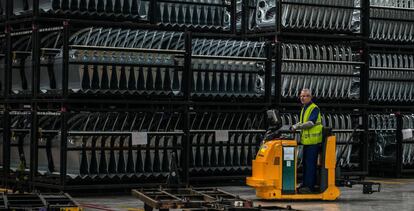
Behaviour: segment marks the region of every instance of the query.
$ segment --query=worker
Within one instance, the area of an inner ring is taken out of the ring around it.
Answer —
[[[303,146],[303,182],[298,191],[302,193],[307,193],[318,192],[315,188],[316,183],[317,171],[317,164],[318,154],[320,150],[320,145],[322,141],[322,126],[320,110],[316,104],[312,102],[312,95],[311,90],[307,89],[303,89],[300,94],[300,100],[303,106],[300,115],[300,121],[296,124],[291,127],[292,131],[301,130],[300,141]]]

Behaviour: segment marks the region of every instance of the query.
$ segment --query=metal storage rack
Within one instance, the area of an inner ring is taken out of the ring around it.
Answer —
[[[243,8],[244,14],[249,14],[243,16],[242,23],[242,32],[247,33],[274,33],[284,36],[294,35],[299,33],[309,37],[337,37],[331,34],[341,34],[341,37],[361,37],[365,36],[361,25],[364,21],[367,7],[366,6],[367,1],[322,1],[310,1],[276,0],[259,0],[255,1],[243,1]]]
[[[369,132],[370,146],[369,158],[370,172],[375,175],[391,175],[399,177],[407,175],[412,175],[413,171],[413,153],[412,149],[413,145],[412,136],[413,138],[412,125],[412,111],[404,111],[406,112],[385,113],[374,112],[369,115],[370,133]]]
[[[89,5],[68,5],[63,1],[54,6],[52,1],[29,1],[30,7],[9,1],[1,1],[3,30],[0,55],[2,83],[2,124],[14,127],[3,127],[2,134],[4,184],[14,183],[12,165],[23,151],[25,155],[32,188],[44,187],[59,189],[114,188],[151,186],[165,181],[171,159],[170,154],[174,152],[183,183],[217,180],[239,180],[250,174],[250,165],[267,125],[263,112],[269,108],[280,108],[286,123],[294,123],[299,106],[295,99],[300,89],[308,86],[315,89],[316,99],[323,113],[326,124],[333,127],[338,136],[338,159],[346,176],[364,176],[368,174],[370,113],[388,113],[398,111],[411,112],[408,95],[396,95],[407,102],[406,107],[387,101],[371,101],[371,90],[376,80],[376,66],[370,65],[375,54],[390,53],[397,48],[403,60],[402,71],[406,70],[405,54],[409,62],[409,52],[392,40],[370,40],[370,25],[376,18],[376,10],[365,0],[356,5],[354,1],[347,1],[347,5],[337,5],[329,0],[316,3],[269,0],[252,1],[176,2],[175,14],[171,9],[172,1],[128,1],[131,11],[123,1],[114,1],[112,7],[102,8],[102,1],[89,1]],[[409,143],[399,142],[403,169],[412,169]],[[308,23],[301,20],[318,12],[327,16],[319,23],[317,15]],[[348,15],[344,20],[332,19],[332,10]],[[143,4],[146,11],[137,10]],[[256,16],[260,11],[268,16]],[[405,123],[405,128],[411,127],[409,123]]]
[[[30,147],[24,153],[31,161],[27,170],[30,174],[30,185],[35,188],[42,187],[58,189],[113,188],[140,187],[163,183],[169,170],[169,156],[173,151],[177,156],[177,163],[181,172],[190,172],[190,160],[197,160],[198,156],[190,157],[189,138],[197,136],[200,130],[190,130],[191,98],[198,98],[204,101],[205,97],[217,99],[224,105],[230,100],[243,104],[247,101],[257,105],[270,97],[270,93],[264,91],[264,83],[271,84],[264,69],[265,63],[269,61],[266,57],[270,44],[263,42],[192,38],[190,32],[170,31],[159,31],[160,26],[141,23],[86,21],[74,19],[49,19],[47,13],[39,13],[37,18],[13,16],[6,22],[8,28],[4,37],[9,40],[7,51],[12,52],[6,60],[5,77],[18,82],[7,84],[5,101],[8,105],[4,122],[9,122],[13,120],[10,115],[15,113],[18,108],[25,108],[30,130],[18,128],[25,137],[18,140],[29,140],[29,145],[19,142],[11,145],[17,149]],[[96,73],[105,68],[113,73],[104,86],[102,72],[96,84]],[[5,172],[8,184],[13,182],[13,169],[7,168]],[[96,60],[93,55],[106,55],[112,60],[106,61]],[[129,42],[115,42],[109,37],[116,38],[122,37]],[[148,35],[147,39],[138,44],[133,38],[144,37]],[[2,134],[11,137],[15,135],[12,128]],[[109,128],[109,121],[119,121],[120,125]],[[182,181],[189,182],[189,175],[182,173]],[[18,155],[20,151],[16,150],[12,155],[4,154],[9,158]],[[80,77],[73,79],[73,71],[79,72]],[[239,66],[246,66],[245,71],[235,70]],[[208,65],[212,59],[220,62],[213,65]],[[135,80],[130,81],[131,73],[135,73]],[[21,45],[10,45],[20,39]],[[148,44],[154,40],[157,35],[158,43]],[[145,143],[134,143],[143,139],[148,141]],[[21,55],[18,60],[10,55]],[[171,112],[158,112],[168,108]],[[260,80],[261,85],[255,85],[256,80]],[[10,143],[4,143],[5,147],[10,148]],[[171,27],[176,30],[182,28],[175,26]],[[130,119],[135,123],[128,126]],[[244,46],[240,50],[234,46]],[[121,62],[112,62],[118,58]],[[171,30],[168,26],[162,29]],[[141,87],[143,79],[145,87]],[[240,63],[246,59],[247,63]],[[127,85],[121,81],[128,81]]]
[[[32,16],[50,18],[67,18],[80,20],[85,19],[101,21],[104,24],[107,20],[118,21],[127,21],[139,23],[141,27],[145,27],[181,30],[189,28],[195,31],[206,32],[234,33],[236,29],[237,17],[237,4],[236,0],[197,1],[143,0],[137,0],[127,1],[117,0],[107,1],[103,0],[81,1],[58,1],[54,0],[26,1],[17,1],[3,0],[2,5],[8,2],[9,10],[8,18],[12,19],[31,18]]]
[[[101,103],[91,103],[88,108],[81,104],[69,104],[66,112],[57,112],[53,113],[49,111],[39,113],[39,120],[43,120],[44,127],[40,132],[40,138],[38,144],[38,167],[34,185],[48,187],[53,186],[62,189],[81,189],[86,187],[103,189],[108,188],[119,188],[138,187],[151,185],[162,184],[170,170],[170,162],[175,162],[182,171],[182,162],[184,154],[182,149],[184,136],[181,127],[182,119],[180,105],[154,105],[150,108],[146,105],[130,104],[133,108],[127,106],[99,105]],[[67,132],[66,145],[61,145],[61,132],[65,127]],[[169,156],[173,153],[176,154],[177,160],[173,161]],[[63,120],[68,124],[61,124]]]
[[[272,99],[273,106],[280,108],[286,112],[286,116],[292,116],[285,122],[292,123],[299,121],[293,117],[297,115],[299,108],[297,97],[302,88],[312,88],[315,95],[315,99],[324,115],[325,124],[333,127],[338,137],[337,156],[344,176],[368,176],[368,129],[367,124],[368,118],[365,114],[368,107],[368,69],[367,62],[369,57],[366,41],[369,35],[369,1],[319,1],[315,2],[295,1],[257,1],[260,3],[267,2],[263,5],[270,5],[269,2],[273,2],[276,12],[272,30],[266,30],[266,27],[256,27],[251,33],[263,34],[263,36],[273,35],[276,42],[275,56],[276,72],[276,92]],[[348,14],[338,17],[334,14]]]
[[[412,155],[411,147],[410,130],[406,130],[412,128],[410,124],[410,116],[413,112],[412,103],[412,93],[411,89],[413,72],[411,63],[412,51],[414,47],[411,33],[413,26],[413,14],[412,5],[404,3],[390,2],[370,1],[369,21],[370,23],[370,33],[368,42],[369,52],[369,102],[371,110],[369,128],[370,126],[370,141],[374,145],[370,147],[372,151],[370,159],[370,169],[376,174],[390,174],[398,176],[412,174],[413,168],[411,159]],[[382,87],[377,90],[376,87]]]

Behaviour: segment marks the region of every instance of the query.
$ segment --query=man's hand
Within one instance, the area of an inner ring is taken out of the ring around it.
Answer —
[[[292,125],[290,129],[291,131],[295,131],[301,128],[302,126],[302,124],[301,123],[297,123],[297,124]]]

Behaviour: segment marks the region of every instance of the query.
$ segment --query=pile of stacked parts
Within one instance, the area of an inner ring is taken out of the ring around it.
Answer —
[[[195,106],[188,110],[189,127],[185,128],[186,117],[182,111],[169,106],[155,105],[150,109],[131,111],[92,111],[87,109],[69,110],[67,125],[68,140],[65,147],[61,143],[62,113],[57,111],[37,112],[39,131],[37,172],[41,180],[59,183],[62,163],[61,156],[63,146],[67,150],[66,178],[75,184],[128,182],[145,181],[150,182],[165,181],[173,161],[181,170],[185,154],[189,154],[188,166],[190,177],[208,177],[243,176],[250,175],[251,163],[257,152],[267,128],[264,106],[247,106],[242,103],[261,102],[270,93],[271,97],[280,96],[282,103],[296,103],[301,89],[310,88],[318,103],[359,103],[364,99],[363,91],[368,92],[368,102],[373,104],[408,103],[414,102],[414,85],[413,81],[414,53],[395,51],[364,52],[359,42],[346,39],[331,41],[288,39],[277,44],[261,39],[238,38],[234,36],[194,36],[188,39],[183,29],[229,33],[233,28],[239,34],[245,30],[249,33],[273,32],[279,23],[283,32],[294,32],[348,35],[358,37],[363,33],[363,1],[355,0],[336,1],[328,0],[156,0],[39,0],[40,13],[46,17],[81,18],[95,20],[113,20],[147,24],[145,28],[126,26],[80,26],[74,24],[67,38],[69,49],[64,48],[65,34],[61,27],[41,28],[39,97],[57,98],[63,94],[63,63],[68,62],[68,89],[70,97],[100,98],[163,99],[167,105],[173,101],[183,101],[186,94],[186,59],[191,58],[191,74],[188,79],[191,89],[188,97],[195,101],[220,101],[241,103],[235,109]],[[400,19],[413,20],[412,3],[371,0],[370,17],[366,17],[370,24],[369,41],[390,41],[413,42],[414,23]],[[325,126],[332,127],[337,139],[337,159],[341,167],[348,171],[361,171],[364,140],[354,132],[361,132],[361,114],[349,109],[323,111],[322,120]],[[33,36],[30,32],[12,33],[12,57],[10,74],[11,84],[9,92],[12,97],[27,99],[33,92]],[[31,162],[31,129],[33,113],[23,109],[16,109],[9,112],[11,133],[10,166],[13,173],[20,163],[20,155],[24,155],[28,172]],[[369,114],[369,126],[374,141],[370,148],[371,160],[394,160],[396,151],[396,119],[388,113]],[[33,0],[12,0],[12,17],[26,17],[33,14]],[[4,34],[0,34],[0,90],[5,92],[6,42]],[[403,165],[408,168],[414,167],[414,147],[409,137],[403,147]],[[290,108],[281,110],[283,125],[298,123],[298,105],[295,112]],[[414,129],[414,115],[404,113],[404,129]],[[184,135],[188,129],[190,136],[190,152],[184,151]],[[0,0],[0,21],[6,15],[6,0]],[[364,69],[369,71],[367,87],[363,88]],[[4,152],[3,141],[3,129],[0,133],[0,150]],[[188,55],[186,43],[191,45],[191,51]],[[3,156],[0,156],[0,165],[3,166]],[[299,151],[299,167],[302,158]],[[3,120],[3,110],[0,115]]]

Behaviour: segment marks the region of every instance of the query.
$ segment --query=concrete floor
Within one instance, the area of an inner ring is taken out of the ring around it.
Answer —
[[[284,206],[291,205],[293,209],[306,210],[337,211],[338,210],[395,210],[401,211],[410,210],[414,211],[414,179],[372,179],[369,181],[373,181],[382,183],[382,189],[380,193],[375,193],[371,195],[366,195],[362,194],[362,186],[356,186],[352,189],[348,188],[341,188],[342,193],[340,198],[336,201],[332,202],[310,201],[291,201],[287,202],[273,201],[264,201],[258,200],[255,196],[254,189],[246,186],[238,186],[222,187],[220,188],[234,194],[237,194],[243,198],[254,200],[255,205],[272,206]],[[128,210],[143,210],[143,203],[134,197],[127,195],[121,196],[110,196],[88,197],[74,197],[79,203],[83,205],[84,210],[111,210],[115,211]]]

